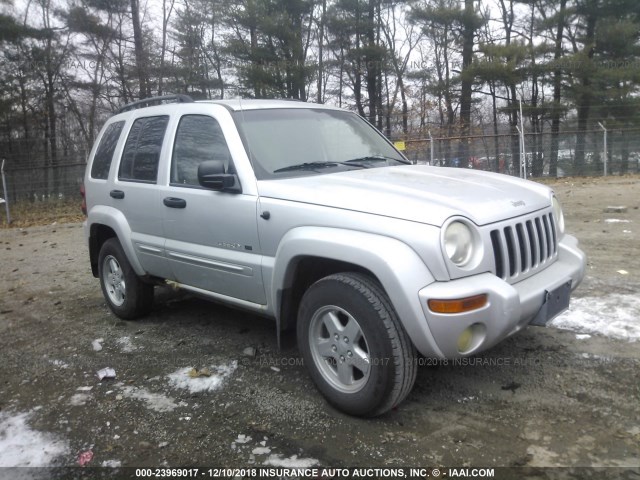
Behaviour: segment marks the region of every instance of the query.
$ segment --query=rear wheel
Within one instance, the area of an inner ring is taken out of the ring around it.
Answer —
[[[154,289],[153,285],[143,282],[136,274],[132,268],[117,238],[110,238],[104,242],[99,254],[99,275],[102,291],[109,307],[119,318],[132,320],[145,315],[152,309]]]
[[[352,415],[373,416],[382,414],[400,403],[407,395],[413,386],[416,374],[415,349],[403,328],[385,292],[375,281],[365,275],[353,273],[343,273],[326,277],[313,284],[304,295],[299,309],[297,333],[299,345],[311,375],[318,388],[328,401],[341,410]]]

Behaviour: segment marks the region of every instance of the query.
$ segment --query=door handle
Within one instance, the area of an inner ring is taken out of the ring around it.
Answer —
[[[171,208],[185,208],[187,203],[186,204],[186,200],[179,198],[171,197],[167,197],[163,199],[163,201],[164,205]]]
[[[115,199],[122,199],[125,197],[125,193],[123,191],[119,190],[111,190],[110,192],[110,196]]]

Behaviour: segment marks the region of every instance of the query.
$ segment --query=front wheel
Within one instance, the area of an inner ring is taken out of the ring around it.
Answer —
[[[117,238],[110,238],[104,242],[99,254],[99,277],[103,293],[109,307],[118,317],[129,320],[138,318],[148,313],[152,309],[154,291],[153,285],[143,282],[136,274],[129,262]]]
[[[408,394],[413,386],[416,377],[415,348],[408,337],[383,289],[368,276],[354,273],[342,273],[326,277],[313,284],[304,295],[299,308],[297,331],[298,343],[311,376],[321,392],[331,404],[350,415],[373,416],[382,414],[400,403]]]

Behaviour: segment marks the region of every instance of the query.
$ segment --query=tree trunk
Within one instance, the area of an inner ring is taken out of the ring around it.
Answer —
[[[316,100],[319,104],[323,103],[323,79],[324,69],[323,58],[324,36],[324,27],[326,12],[326,0],[322,0],[322,11],[319,24],[318,43],[318,67],[317,90],[317,95]]]
[[[159,96],[163,94],[164,70],[167,39],[167,29],[168,25],[174,6],[174,0],[170,0],[170,5],[167,13],[167,0],[163,0],[162,7],[163,12],[162,31],[162,36],[160,58],[160,65],[158,77],[158,91],[157,93]]]
[[[534,177],[541,177],[543,173],[543,162],[544,158],[541,145],[542,123],[541,115],[538,110],[538,104],[540,97],[539,80],[539,76],[536,69],[536,63],[535,48],[533,44],[535,20],[535,7],[532,3],[529,27],[529,49],[531,57],[531,97],[530,120],[534,134],[533,142],[534,146],[532,154],[531,175]]]
[[[586,135],[592,100],[591,85],[591,72],[582,75],[580,87],[581,91],[578,97],[577,114],[577,128],[575,153],[573,174],[578,175],[584,174]],[[595,42],[595,30],[597,18],[592,11],[587,12],[584,49],[590,61],[593,57]]]
[[[139,97],[141,100],[150,96],[150,89],[148,83],[148,66],[146,62],[146,57],[144,49],[141,24],[140,21],[139,7],[138,0],[130,0],[134,38],[134,46],[138,79],[139,81]]]
[[[378,94],[378,73],[379,67],[377,59],[372,54],[376,47],[375,38],[375,0],[368,0],[368,22],[366,27],[367,49],[367,54],[365,55],[366,69],[366,86],[369,104],[369,112],[368,119],[372,125],[379,125],[377,108],[379,103]]]
[[[466,167],[469,161],[469,141],[471,117],[472,95],[472,89],[474,77],[472,73],[473,51],[473,45],[475,33],[474,18],[474,9],[473,0],[465,0],[464,19],[464,23],[462,33],[463,40],[462,59],[461,82],[460,111],[460,131],[462,138],[459,144],[458,155],[461,167]]]
[[[496,88],[495,82],[491,81],[489,86],[492,99],[492,112],[493,122],[494,144],[494,160],[490,166],[491,170],[495,172],[500,172],[500,165],[499,163],[500,155],[498,123],[497,109]]]
[[[563,54],[562,44],[567,0],[560,0],[560,8],[556,33],[554,49],[554,59],[556,63],[556,67],[553,73],[553,106],[551,116],[551,135],[550,158],[549,177],[557,177],[559,141],[559,136],[561,109],[562,77],[562,71],[557,65]]]
[[[401,98],[402,110],[402,129],[404,134],[407,135],[408,133],[408,105],[405,87],[402,74],[398,74],[397,79],[399,85]]]
[[[509,103],[510,105],[510,122],[512,137],[512,158],[511,173],[515,174],[520,171],[521,158],[520,145],[520,140],[518,132],[519,109],[518,108],[517,96],[515,83],[511,83],[509,87],[510,97]]]

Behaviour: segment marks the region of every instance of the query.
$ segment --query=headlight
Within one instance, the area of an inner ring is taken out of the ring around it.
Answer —
[[[468,263],[473,254],[473,235],[470,229],[464,223],[457,221],[453,221],[446,229],[444,236],[444,245],[447,257],[457,266],[461,267]]]
[[[552,199],[553,212],[557,227],[560,234],[564,234],[565,226],[564,222],[564,218],[561,205],[555,196],[553,196]]]

